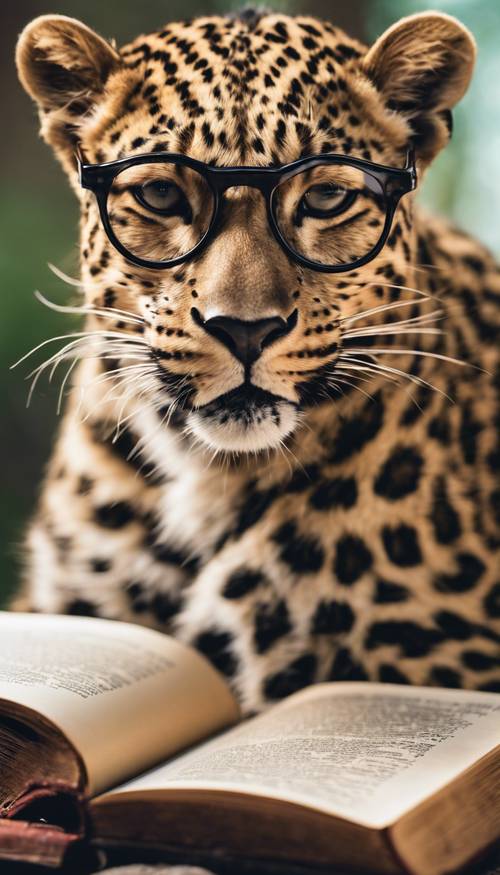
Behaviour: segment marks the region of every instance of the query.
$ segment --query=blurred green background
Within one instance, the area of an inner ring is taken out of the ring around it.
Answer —
[[[2,287],[0,362],[2,478],[0,584],[0,604],[5,602],[17,583],[22,565],[22,539],[25,525],[34,507],[38,485],[57,423],[57,388],[42,382],[26,410],[28,364],[13,371],[8,369],[15,360],[45,338],[66,332],[72,324],[69,318],[51,312],[37,303],[32,294],[37,287],[53,300],[66,301],[73,292],[53,276],[46,264],[50,261],[74,276],[77,270],[77,211],[73,196],[49,149],[39,140],[35,109],[17,82],[13,62],[15,41],[23,26],[36,15],[52,12],[78,17],[107,37],[115,37],[120,45],[141,32],[153,30],[170,20],[200,13],[223,12],[241,6],[231,0],[172,0],[167,4],[156,0],[140,3],[129,0],[105,3],[94,0],[64,0],[54,7],[44,0],[20,0],[2,5],[0,13],[0,65],[2,104],[0,231],[0,279]],[[456,15],[473,30],[479,49],[478,65],[471,90],[456,111],[453,143],[438,159],[429,174],[420,196],[433,208],[451,217],[458,225],[478,236],[500,254],[500,236],[497,217],[500,197],[500,4],[497,0],[436,0],[430,3],[415,0],[280,0],[266,5],[289,12],[304,12],[326,18],[362,39],[369,42],[400,16],[431,8]]]

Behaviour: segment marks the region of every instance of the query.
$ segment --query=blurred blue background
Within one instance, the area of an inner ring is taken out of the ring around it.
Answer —
[[[22,538],[26,522],[33,510],[39,483],[56,426],[57,385],[40,384],[27,410],[27,364],[12,372],[8,367],[25,352],[47,337],[63,333],[79,323],[45,309],[33,298],[33,290],[39,289],[52,299],[64,302],[71,296],[71,290],[54,277],[46,265],[51,261],[71,275],[77,276],[77,209],[72,193],[49,150],[38,138],[36,111],[16,80],[13,58],[16,36],[31,18],[51,11],[80,18],[106,37],[115,37],[120,45],[140,33],[156,29],[167,21],[200,13],[221,13],[242,5],[222,0],[172,0],[167,4],[154,0],[139,4],[133,0],[103,3],[95,0],[63,0],[55,8],[42,0],[20,0],[16,3],[3,4],[0,13],[0,71],[2,86],[0,157],[1,188],[0,211],[0,279],[2,290],[0,361],[0,390],[2,394],[1,446],[2,498],[0,513],[1,552],[0,563],[0,604],[5,603],[19,578],[22,561]],[[432,8],[457,16],[472,30],[480,51],[475,76],[469,93],[454,113],[454,140],[431,169],[419,195],[426,204],[474,234],[500,255],[500,235],[497,214],[500,203],[500,2],[496,0],[437,0],[433,4],[412,0],[279,0],[265,4],[282,11],[307,13],[328,19],[369,43],[400,16]]]

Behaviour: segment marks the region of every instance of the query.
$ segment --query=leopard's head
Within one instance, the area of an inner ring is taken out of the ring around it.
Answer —
[[[39,106],[43,138],[53,146],[81,202],[81,266],[87,306],[96,310],[98,326],[123,337],[110,337],[105,352],[122,366],[132,366],[138,349],[149,378],[140,403],[166,407],[174,401],[184,418],[186,429],[214,450],[251,452],[278,446],[298,426],[303,408],[321,401],[335,403],[335,376],[342,373],[342,351],[352,335],[356,316],[397,301],[399,286],[410,285],[415,245],[410,192],[401,198],[384,248],[368,262],[341,272],[321,272],[293,257],[271,231],[263,192],[251,186],[227,186],[221,197],[218,224],[210,233],[210,243],[185,262],[165,269],[133,263],[113,245],[103,228],[94,194],[79,186],[75,154],[79,150],[88,164],[103,164],[136,155],[174,153],[214,167],[279,167],[309,156],[334,154],[401,169],[413,147],[419,175],[450,138],[450,110],[467,89],[476,52],[470,33],[454,18],[434,12],[411,16],[392,26],[370,49],[329,24],[309,17],[245,12],[238,16],[201,18],[173,23],[118,50],[83,24],[63,16],[41,16],[28,25],[20,37],[17,58],[20,80]],[[316,261],[351,263],[374,247],[384,225],[387,205],[379,190],[364,188],[365,172],[351,166],[334,180],[311,169],[280,189],[276,209],[284,235],[298,254]],[[176,168],[175,182],[154,164],[145,177],[142,166],[128,169],[113,184],[108,210],[119,241],[135,253],[157,261],[173,257],[172,239],[182,238],[185,252],[203,236],[209,223],[211,187],[189,167]]]

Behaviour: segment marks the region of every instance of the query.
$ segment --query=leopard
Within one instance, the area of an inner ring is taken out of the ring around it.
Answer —
[[[430,214],[417,200],[423,176],[452,136],[452,110],[468,89],[476,57],[475,39],[457,19],[440,12],[417,13],[395,23],[369,46],[316,17],[249,8],[174,22],[119,47],[74,18],[44,15],[25,26],[17,46],[17,65],[21,83],[38,108],[41,136],[53,149],[80,204],[80,269],[72,302],[56,308],[83,316],[85,325],[39,365],[38,376],[62,362],[71,362],[63,384],[64,412],[26,541],[25,571],[13,609],[99,617],[136,623],[170,634],[203,654],[225,676],[245,715],[257,713],[309,684],[327,681],[366,681],[500,692],[499,459],[498,346],[500,267],[484,245],[445,219]],[[291,205],[290,239],[306,240],[301,253],[285,244],[270,224],[265,191],[250,181],[321,156],[338,163],[405,172],[411,183],[399,199],[384,244],[369,260],[356,258],[380,231],[381,194],[357,203],[359,189],[312,183]],[[162,265],[162,203],[191,235],[186,177],[201,165],[205,173],[235,170],[220,197],[218,224],[191,257]],[[158,256],[149,266],[115,245],[104,225],[95,191],[82,184],[89,167],[99,185],[114,162],[165,154],[181,161],[177,187],[153,178],[139,189],[122,186],[114,216],[130,245]],[[342,270],[316,269],[325,250],[338,253]],[[236,169],[254,172],[238,185]]]

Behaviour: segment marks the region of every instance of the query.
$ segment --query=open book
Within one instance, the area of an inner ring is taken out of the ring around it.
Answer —
[[[222,853],[230,859],[299,866],[331,872],[335,866],[381,873],[409,872],[427,875],[454,871],[475,858],[500,837],[500,695],[358,682],[321,684],[297,693],[260,716],[241,722],[238,706],[224,680],[200,654],[153,630],[101,619],[0,613],[0,859],[36,861],[56,868],[78,847],[152,849],[166,857],[182,852],[187,860],[208,860]]]

